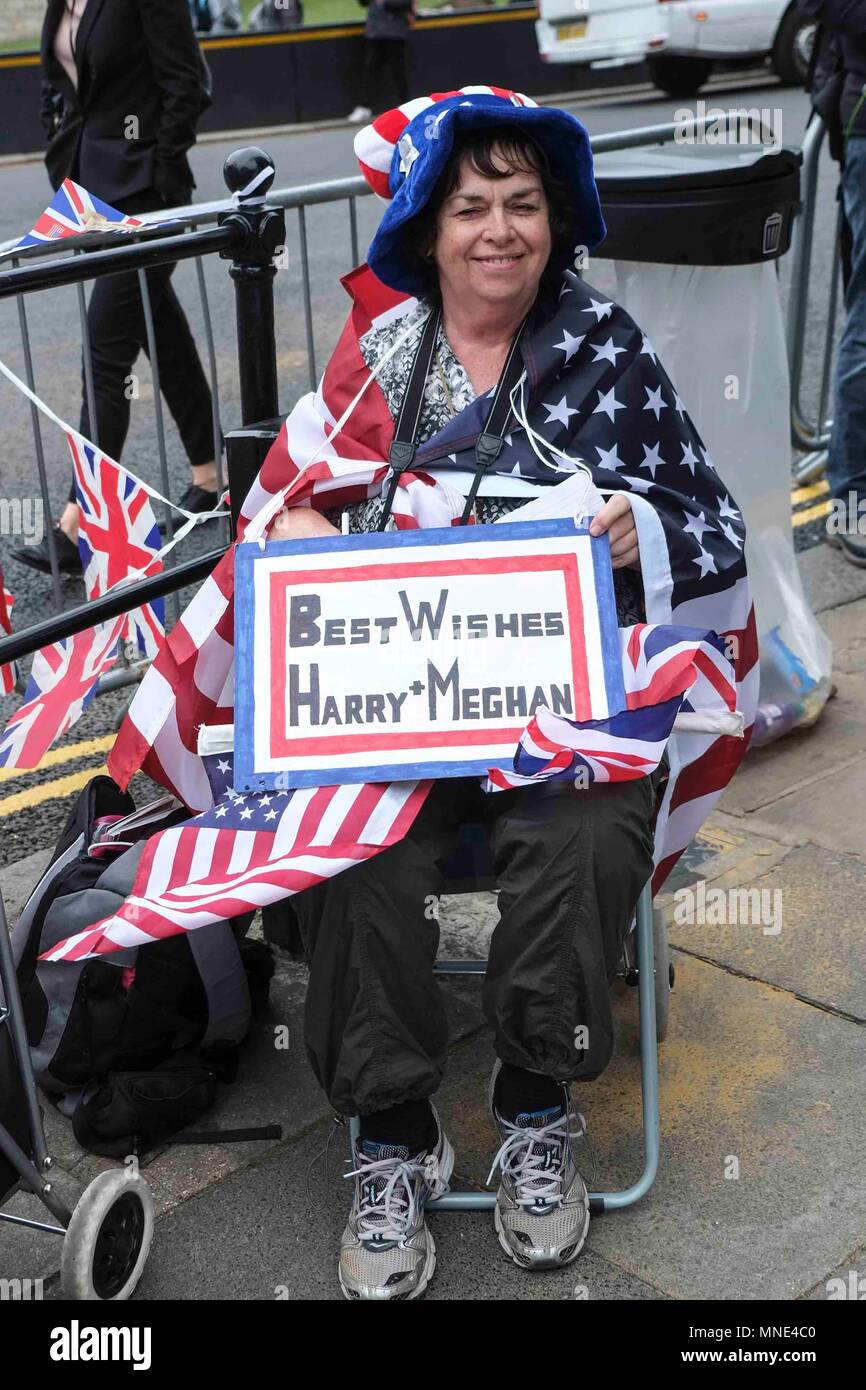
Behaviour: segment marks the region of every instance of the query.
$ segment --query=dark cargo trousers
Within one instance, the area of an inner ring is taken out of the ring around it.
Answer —
[[[437,781],[408,835],[392,848],[293,898],[310,965],[304,1037],[310,1062],[335,1111],[346,1115],[375,1113],[405,1101],[433,1096],[442,1080],[448,1042],[446,1017],[433,966],[439,939],[435,897],[443,890],[440,864],[451,856],[460,823],[483,819],[488,826],[498,890],[499,920],[492,937],[482,1001],[499,1059],[558,1080],[589,1080],[601,1073],[610,1059],[614,1040],[608,990],[639,894],[652,869],[654,779],[576,789],[571,783],[555,782],[487,795],[473,779]]]

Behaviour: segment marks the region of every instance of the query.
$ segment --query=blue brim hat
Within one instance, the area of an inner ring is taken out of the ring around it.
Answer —
[[[389,287],[418,297],[429,288],[429,281],[408,248],[405,235],[406,224],[424,208],[451,156],[456,132],[509,124],[525,131],[545,150],[553,175],[570,190],[573,215],[573,245],[593,250],[607,235],[596,186],[588,131],[576,117],[560,108],[539,106],[520,94],[492,88],[476,88],[414,100],[379,117],[355,136],[355,151],[365,177],[379,196],[388,199],[388,206],[367,253],[367,261],[376,276]]]

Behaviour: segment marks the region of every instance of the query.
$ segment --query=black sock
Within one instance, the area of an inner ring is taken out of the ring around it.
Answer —
[[[400,1144],[408,1147],[410,1155],[433,1148],[437,1142],[438,1132],[436,1121],[428,1099],[421,1099],[401,1103],[386,1110],[360,1116],[360,1138],[379,1143]]]
[[[520,1113],[537,1111],[563,1106],[563,1086],[547,1076],[531,1072],[511,1064],[503,1063],[497,1077],[494,1095],[495,1108],[503,1117],[513,1122]]]

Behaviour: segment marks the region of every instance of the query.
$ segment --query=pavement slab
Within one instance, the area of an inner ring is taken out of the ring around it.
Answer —
[[[866,603],[855,602],[825,611],[821,616],[821,624],[833,643],[833,673],[860,674],[866,671]]]
[[[588,1248],[673,1299],[791,1299],[806,1292],[865,1238],[866,1157],[862,1143],[862,1097],[866,1074],[866,1036],[857,1025],[804,1004],[781,991],[675,952],[677,980],[672,1000],[670,1034],[660,1050],[662,1163],[652,1192],[638,1205],[593,1219]],[[636,1180],[642,1165],[636,1001],[634,991],[617,991],[618,1048],[612,1064],[597,1082],[573,1088],[577,1105],[587,1116],[591,1154],[585,1158],[588,1181],[595,1190],[611,1190]],[[495,1140],[484,1099],[492,1055],[488,1044],[472,1043],[453,1054],[440,1109],[458,1152],[457,1174],[476,1188],[484,1186]]]
[[[792,837],[802,842],[809,841],[835,852],[843,852],[855,856],[863,854],[866,844],[862,811],[866,798],[866,752],[853,754],[849,765],[809,786],[807,795],[800,789],[782,796],[760,809],[760,818],[755,821],[755,829],[764,834]]]
[[[866,1245],[853,1252],[850,1257],[817,1284],[805,1297],[810,1301],[866,1301]]]
[[[863,930],[863,905],[866,900],[866,861],[809,844],[790,851],[780,864],[755,877],[739,867],[713,879],[711,889],[683,894],[668,909],[669,939],[673,945],[722,966],[770,984],[833,1011],[866,1022],[866,934]]]
[[[743,816],[767,806],[787,794],[800,796],[805,806],[810,803],[813,789],[822,794],[821,783],[829,779],[830,792],[837,776],[849,769],[855,760],[866,752],[866,701],[856,699],[849,683],[863,684],[858,677],[837,677],[845,683],[837,695],[827,702],[817,723],[809,728],[792,732],[780,741],[749,751],[739,771],[723,794],[718,808],[731,815]]]
[[[814,612],[821,614],[827,610],[849,605],[866,595],[866,570],[858,568],[843,558],[839,551],[823,542],[798,554],[798,561],[805,588]]]

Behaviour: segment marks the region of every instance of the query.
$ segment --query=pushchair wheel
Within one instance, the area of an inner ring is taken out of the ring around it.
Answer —
[[[64,1241],[61,1260],[61,1288],[64,1299],[80,1301],[124,1301],[129,1299],[143,1271],[152,1239],[154,1216],[153,1198],[146,1179],[125,1169],[114,1169],[98,1175],[85,1189],[74,1210]]]

